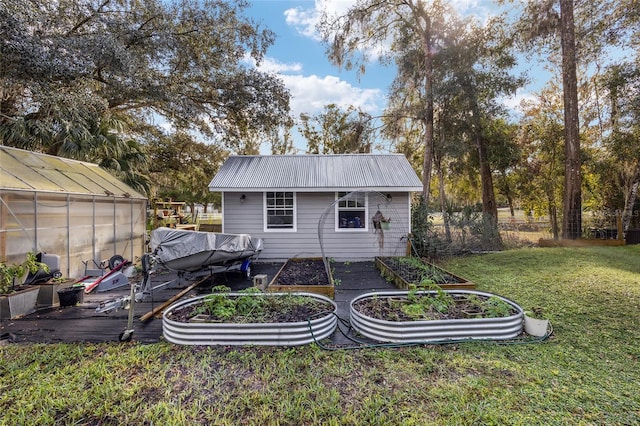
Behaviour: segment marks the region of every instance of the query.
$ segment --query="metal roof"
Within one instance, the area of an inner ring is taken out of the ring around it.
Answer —
[[[342,155],[271,155],[249,156],[229,156],[209,185],[210,191],[224,191],[229,192],[251,190],[287,189],[297,191],[307,191],[322,190],[326,191],[364,189],[379,190],[422,191],[422,183],[403,154],[344,154]]]
[[[145,199],[147,198],[113,176],[108,172],[95,164],[68,159],[4,146],[0,146],[0,189],[80,194]]]

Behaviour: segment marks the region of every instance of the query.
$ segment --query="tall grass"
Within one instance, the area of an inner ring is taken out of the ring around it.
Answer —
[[[400,348],[325,351],[314,345],[295,348],[249,348],[183,347],[167,344],[9,345],[0,348],[0,425],[72,424],[253,425],[403,425],[448,424],[543,425],[640,424],[640,368],[640,246],[621,247],[524,249],[448,260],[444,268],[475,282],[480,289],[513,299],[526,309],[539,307],[554,325],[554,334],[546,343],[523,345],[480,343]]]

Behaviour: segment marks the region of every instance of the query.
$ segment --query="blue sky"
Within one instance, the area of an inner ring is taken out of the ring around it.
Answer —
[[[375,63],[369,64],[364,75],[359,78],[354,71],[342,70],[331,64],[325,55],[325,47],[319,39],[314,27],[321,9],[326,7],[335,12],[345,12],[356,1],[346,0],[251,0],[251,6],[245,13],[259,23],[275,32],[277,36],[275,44],[271,46],[261,67],[264,70],[278,73],[292,94],[291,111],[294,118],[298,120],[300,113],[316,114],[321,111],[326,104],[333,103],[343,107],[354,105],[374,116],[380,114],[385,107],[387,90],[393,78],[395,71],[393,67],[384,67]],[[489,15],[497,14],[496,6],[489,0],[453,0],[451,2],[461,14],[472,14],[482,21]],[[527,96],[527,90],[523,90],[515,99],[504,100],[509,105],[515,107],[521,99]],[[293,136],[297,147],[303,149],[306,144],[295,130]]]

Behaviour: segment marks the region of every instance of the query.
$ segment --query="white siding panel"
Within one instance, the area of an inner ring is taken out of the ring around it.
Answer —
[[[322,215],[335,201],[335,192],[297,193],[297,232],[263,232],[263,193],[247,192],[244,202],[240,203],[240,193],[224,193],[223,228],[226,233],[245,233],[264,239],[264,246],[260,260],[283,260],[294,257],[318,257],[322,255],[318,233],[318,226]],[[408,207],[409,194],[404,192],[391,193],[393,198],[391,203],[382,202],[383,198],[376,196],[372,192],[369,196],[369,228],[367,232],[335,231],[334,208],[330,207],[323,229],[322,235],[325,255],[338,260],[362,260],[384,255],[404,255],[406,248],[406,236],[409,231],[410,217]],[[391,217],[391,229],[387,231],[375,231],[370,221],[378,209],[387,217]],[[380,240],[383,236],[382,247]]]

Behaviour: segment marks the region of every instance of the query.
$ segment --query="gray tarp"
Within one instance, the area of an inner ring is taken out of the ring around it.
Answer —
[[[254,238],[247,234],[230,234],[179,230],[168,228],[159,228],[152,231],[150,244],[152,251],[160,263],[171,269],[193,271],[215,265],[219,265],[235,261],[240,261],[258,254],[262,249],[262,239]]]

